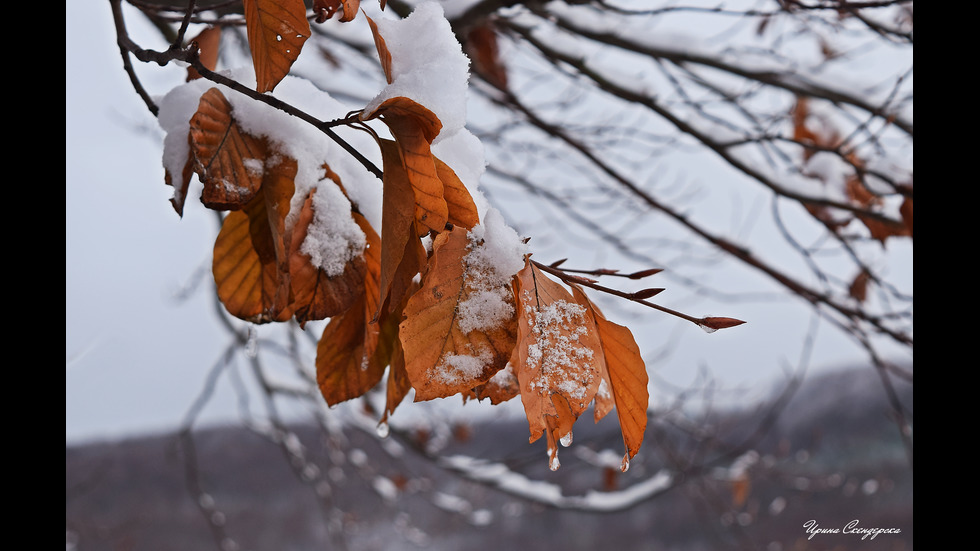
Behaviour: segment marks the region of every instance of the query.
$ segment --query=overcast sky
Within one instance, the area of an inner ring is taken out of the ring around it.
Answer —
[[[217,362],[230,337],[216,322],[208,287],[210,252],[216,230],[213,214],[189,202],[182,220],[169,205],[170,189],[163,184],[162,133],[128,81],[115,44],[109,2],[102,0],[67,2],[66,33],[66,442],[174,429],[201,389],[211,366]],[[799,307],[786,303],[728,310],[689,313],[696,315],[729,315],[750,321],[746,326],[709,335],[689,325],[668,331],[677,348],[669,363],[657,375],[682,384],[694,378],[697,366],[707,366],[722,384],[761,389],[784,375],[783,368],[797,364],[810,322],[796,314],[794,324],[783,323],[785,310]],[[813,360],[815,370],[840,366],[862,356],[856,348],[827,329],[819,330]],[[174,67],[162,69],[154,65],[139,70],[153,93],[162,94],[182,69]],[[234,419],[234,394],[223,384],[205,418],[214,421]],[[184,302],[177,299],[180,290],[203,272],[205,286]],[[132,17],[128,23],[137,36],[140,20]]]

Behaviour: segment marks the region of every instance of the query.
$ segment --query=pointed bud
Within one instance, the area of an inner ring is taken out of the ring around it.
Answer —
[[[699,323],[706,328],[713,330],[723,329],[740,325],[746,322],[732,318],[724,317],[706,317],[699,320]]]
[[[631,279],[641,279],[661,272],[664,270],[659,268],[654,268],[656,269],[651,269],[639,271],[630,274],[627,276]]]
[[[629,296],[633,300],[640,300],[652,297],[656,295],[665,290],[664,288],[648,288],[633,293]]]

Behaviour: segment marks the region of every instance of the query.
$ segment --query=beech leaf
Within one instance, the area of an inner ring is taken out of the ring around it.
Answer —
[[[418,272],[422,265],[418,263],[418,251],[422,246],[415,228],[414,193],[401,161],[396,142],[381,139],[380,144],[383,162],[383,187],[379,298],[377,302],[379,309],[390,293],[393,285],[398,289],[404,289],[407,284],[406,279],[411,280]],[[377,311],[372,319],[379,317]],[[407,265],[402,267],[404,258]],[[394,302],[400,302],[397,297]]]
[[[377,324],[368,323],[365,300],[366,295],[362,292],[348,311],[331,318],[324,330],[317,347],[316,364],[318,385],[327,404],[332,406],[344,401],[359,397],[375,386],[383,377],[385,365],[377,361],[372,361],[373,351],[367,350],[366,328],[376,333],[379,329]]]
[[[291,231],[291,242],[289,250],[289,269],[295,317],[302,324],[309,320],[317,320],[333,316],[349,309],[358,296],[364,292],[366,264],[364,253],[347,263],[342,273],[331,277],[323,270],[313,265],[309,255],[301,252],[301,248],[307,235],[307,231],[314,217],[314,188],[310,192],[303,205]],[[358,213],[353,213],[361,228],[369,230],[375,239],[374,247],[380,247],[380,241],[363,218]],[[370,248],[371,239],[367,240]]]
[[[548,420],[547,416],[561,416],[561,406],[555,403],[564,399],[568,405],[568,415],[577,418],[592,402],[600,384],[603,359],[601,347],[593,321],[586,308],[576,303],[571,294],[563,287],[550,279],[527,260],[525,266],[514,278],[514,290],[518,322],[516,375],[520,384],[520,393],[529,425],[531,442],[535,441],[549,428],[567,425],[567,419]],[[554,399],[554,395],[561,395],[560,399]]]
[[[480,223],[478,210],[469,191],[458,177],[453,169],[438,158],[434,157],[437,174],[443,185],[444,198],[447,204],[447,218],[449,223],[458,226],[471,229]]]
[[[582,290],[573,286],[573,292],[578,303],[588,308],[597,329],[604,359],[604,369],[602,376],[607,388],[600,390],[596,396],[595,418],[597,422],[608,410],[608,401],[600,407],[600,399],[608,399],[603,394],[611,394],[616,409],[628,459],[634,457],[642,444],[647,422],[647,412],[649,400],[648,383],[649,379],[641,353],[630,330],[625,327],[607,320],[596,306],[590,301]]]
[[[472,28],[467,35],[466,48],[469,56],[473,61],[473,67],[476,73],[498,88],[503,90],[507,89],[508,82],[506,69],[500,59],[496,33],[491,26],[484,24]]]
[[[425,273],[421,288],[408,299],[399,333],[405,356],[406,370],[416,392],[416,402],[463,393],[484,383],[507,364],[515,344],[515,323],[511,306],[511,316],[491,323],[474,323],[461,305],[480,294],[492,292],[476,285],[481,275],[472,273],[468,268],[466,257],[470,242],[465,229],[454,228],[437,235],[433,244],[433,253]]]
[[[414,194],[415,218],[419,227],[438,232],[443,230],[448,220],[448,207],[444,194],[444,185],[437,170],[435,159],[431,152],[430,145],[443,127],[437,116],[425,107],[408,98],[399,96],[385,100],[371,117],[380,117],[389,129],[394,138],[401,163]]]
[[[211,88],[202,95],[198,109],[190,120],[189,140],[193,157],[195,170],[203,184],[202,201],[206,207],[217,210],[236,210],[241,208],[255,196],[261,184],[264,173],[263,164],[267,155],[266,139],[249,135],[241,130],[232,116],[232,106],[217,88]]]
[[[322,23],[332,18],[338,10],[342,10],[343,14],[338,21],[343,22],[348,22],[353,20],[359,10],[359,0],[313,0],[313,10],[316,15],[315,22]]]
[[[285,228],[285,219],[294,190],[294,181],[297,170],[297,162],[288,156],[278,155],[275,165],[267,161],[260,191],[242,210],[229,212],[215,241],[212,268],[219,298],[230,314],[253,323],[264,323],[272,321],[285,321],[291,316],[287,251],[288,238]]]
[[[306,15],[306,8],[302,0],[243,0],[248,40],[256,76],[256,91],[263,93],[270,91],[284,78],[299,55],[304,43],[312,33]]]
[[[190,41],[197,44],[199,51],[199,60],[209,70],[214,71],[217,63],[221,33],[221,27],[211,26],[205,29]],[[187,81],[198,79],[200,75],[194,67],[187,67]]]
[[[367,18],[374,40],[375,45],[379,55],[379,59],[388,84],[393,82],[391,65],[392,61],[391,53],[388,49],[385,41],[379,32],[377,25],[372,18],[365,16]]]

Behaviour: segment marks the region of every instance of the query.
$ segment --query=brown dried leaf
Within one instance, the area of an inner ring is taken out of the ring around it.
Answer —
[[[420,229],[426,229],[438,232],[443,231],[448,220],[448,207],[444,194],[444,185],[436,168],[436,163],[430,148],[431,143],[441,130],[442,125],[437,116],[425,107],[406,97],[395,97],[383,102],[370,118],[380,117],[390,130],[395,141],[402,166],[414,193],[415,219]]]
[[[173,208],[181,218],[186,198],[187,193],[189,186],[190,180],[194,172],[194,156],[192,152],[188,151],[187,160],[182,170],[180,187],[175,186],[173,182],[173,177],[168,170],[165,170],[165,184],[174,188],[173,195],[170,200]]]
[[[467,52],[473,63],[474,71],[494,86],[503,90],[507,90],[507,71],[500,59],[496,33],[491,26],[485,24],[471,28],[467,36],[466,45]]]
[[[471,396],[478,400],[489,399],[492,405],[496,405],[514,398],[520,394],[520,385],[514,373],[513,364],[509,362],[501,370],[496,373],[485,383],[473,388]]]
[[[290,306],[287,249],[289,238],[286,234],[284,222],[294,190],[294,180],[298,166],[294,159],[280,155],[276,164],[266,163],[262,184],[256,195],[242,210],[230,212],[224,221],[214,246],[212,269],[219,298],[231,315],[256,323],[287,320],[292,314]]]
[[[220,42],[221,31],[220,27],[210,26],[205,29],[190,41],[197,44],[199,51],[199,61],[209,70],[214,71],[216,67]],[[196,69],[192,67],[188,67],[187,81],[198,79],[200,75]]]
[[[563,400],[567,403],[572,422],[585,411],[594,398],[600,384],[603,359],[601,347],[593,320],[585,308],[575,302],[571,294],[563,287],[550,279],[527,261],[525,267],[513,279],[515,300],[517,308],[518,330],[515,371],[520,385],[520,393],[529,425],[531,443],[550,428],[567,426],[568,420],[562,414]]]
[[[407,175],[401,162],[397,144],[390,140],[380,140],[380,144],[383,162],[383,188],[379,294],[378,305],[384,304],[393,287],[404,289],[407,284],[419,271],[422,264],[415,266],[418,261],[418,249],[422,247],[414,226],[414,193]],[[403,258],[407,264],[402,268]],[[378,312],[371,318],[376,320]],[[397,304],[399,299],[392,301]]]
[[[913,199],[910,197],[906,197],[900,207],[900,213],[905,224],[908,236],[913,238]]]
[[[292,289],[294,314],[298,322],[302,324],[309,320],[319,320],[339,314],[349,309],[360,294],[364,293],[366,269],[365,253],[349,261],[342,273],[331,277],[323,270],[313,265],[309,256],[300,251],[314,217],[313,195],[316,191],[315,187],[309,194],[302,207],[292,230],[292,236],[289,252],[289,270]],[[364,231],[366,225],[375,240],[374,247],[380,247],[380,241],[365,220],[357,212],[352,214]],[[368,249],[372,248],[370,235],[368,241]]]
[[[363,283],[350,309],[331,318],[318,344],[316,361],[319,385],[326,401],[331,405],[361,396],[380,381],[388,364],[395,361],[397,341],[397,324],[401,317],[400,312],[390,315],[383,315],[379,322],[370,321],[378,309],[377,303],[380,274],[380,239],[365,218],[358,213],[353,213],[354,219],[365,233],[368,242],[362,258],[365,266]]]
[[[488,380],[507,363],[515,344],[515,322],[513,318],[485,327],[471,327],[463,317],[461,305],[477,293],[486,291],[475,286],[474,278],[480,277],[467,270],[466,257],[470,243],[466,230],[455,228],[437,235],[433,244],[433,253],[429,261],[421,288],[408,299],[399,333],[405,355],[406,369],[419,401],[465,393]]]
[[[343,14],[339,20],[341,22],[348,22],[354,19],[359,10],[359,0],[313,0],[313,11],[316,15],[315,21],[321,24],[330,19],[338,12],[342,10]]]
[[[365,300],[366,295],[362,293],[349,310],[332,318],[324,330],[317,348],[316,363],[318,384],[322,394],[329,406],[361,396],[376,385],[383,376],[385,366],[377,361],[372,361],[373,354],[366,349],[366,328],[375,332],[379,330],[378,325],[368,323]]]
[[[305,42],[311,34],[309,23],[306,17],[306,8],[302,0],[243,0],[248,40],[256,76],[256,91],[263,93],[270,91],[288,74],[291,66],[298,57]]]
[[[392,70],[391,68],[392,58],[384,39],[380,34],[377,25],[372,18],[365,15],[368,21],[374,39],[375,45],[379,55],[379,59],[388,84],[392,84]],[[385,7],[382,4],[382,9]]]
[[[867,269],[863,269],[854,279],[849,288],[849,295],[859,302],[863,302],[866,300],[868,284],[871,280],[871,274]]]
[[[382,422],[386,421],[388,417],[404,399],[412,387],[405,366],[404,352],[399,337],[399,323],[403,318],[404,301],[397,308],[385,314],[381,323],[382,327],[380,338],[390,350],[389,366],[386,393],[386,404]],[[417,284],[414,284],[407,296],[412,296],[417,289]]]
[[[634,457],[642,443],[647,423],[647,413],[649,398],[648,383],[649,379],[641,353],[630,330],[606,319],[598,308],[590,301],[582,290],[573,286],[573,292],[578,303],[588,308],[596,325],[601,343],[605,369],[602,374],[608,388],[597,391],[596,398],[595,417],[597,422],[608,410],[608,399],[603,394],[611,394],[615,404],[628,458]]]
[[[249,135],[241,130],[232,116],[232,106],[218,88],[211,88],[202,95],[198,109],[190,120],[189,140],[194,161],[194,168],[203,184],[202,202],[206,207],[217,210],[238,210],[247,204],[257,193],[262,182],[264,171],[263,165],[267,155],[266,139]]]
[[[444,186],[443,191],[448,210],[447,217],[449,223],[469,229],[479,224],[479,216],[477,208],[468,190],[450,166],[434,156],[437,174]]]

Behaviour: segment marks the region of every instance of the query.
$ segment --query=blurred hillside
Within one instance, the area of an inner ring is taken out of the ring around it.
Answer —
[[[625,474],[617,468],[623,444],[615,421],[577,423],[573,445],[561,451],[562,468],[548,472],[543,441],[527,445],[527,423],[508,420],[455,426],[448,435],[396,431],[382,440],[370,430],[348,429],[329,431],[310,426],[295,426],[280,444],[243,427],[211,428],[193,433],[193,462],[188,462],[188,441],[167,435],[66,447],[66,549],[83,551],[237,549],[263,551],[342,549],[354,550],[592,550],[596,549],[688,551],[742,549],[773,551],[832,550],[910,550],[913,546],[912,469],[877,376],[871,369],[858,369],[807,379],[772,423],[765,423],[766,407],[702,417],[699,428],[724,436],[720,441],[696,439],[675,424],[653,420],[643,447]],[[523,500],[440,466],[426,454],[436,449],[442,458],[459,454],[495,462],[568,495],[623,491],[659,472],[670,472],[676,481],[671,489],[620,511],[601,513],[568,510]],[[823,528],[843,529],[850,520],[869,528],[897,528],[902,532],[863,539],[857,534],[807,534],[803,524],[812,518]],[[901,400],[911,409],[911,387],[897,389]],[[736,455],[721,442],[752,444]],[[615,464],[604,462],[609,450],[616,450]]]

